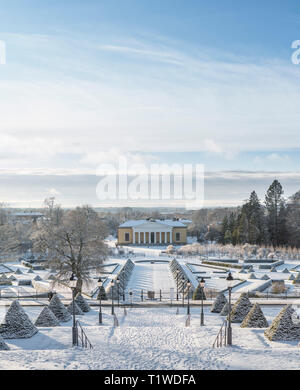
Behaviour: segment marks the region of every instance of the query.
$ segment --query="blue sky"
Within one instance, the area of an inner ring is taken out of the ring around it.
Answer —
[[[252,191],[255,187],[251,173],[247,182],[247,172],[255,172],[260,181],[262,172],[274,172],[274,178],[285,172],[289,173],[286,191],[287,197],[295,190],[291,176],[296,184],[300,165],[300,109],[300,66],[292,63],[292,42],[300,38],[300,4],[295,1],[256,1],[220,0],[214,1],[184,0],[116,0],[18,1],[0,2],[0,40],[6,43],[6,65],[0,65],[0,174],[11,177],[10,183],[17,182],[21,171],[25,179],[42,174],[45,178],[39,186],[39,195],[31,191],[31,181],[22,180],[18,190],[0,189],[0,200],[23,206],[38,206],[48,194],[56,194],[65,206],[85,203],[87,197],[68,175],[93,174],[101,163],[113,163],[119,155],[126,155],[129,161],[147,163],[158,162],[204,163],[206,172],[242,171],[245,191]],[[246,197],[236,189],[236,196],[229,194],[220,200],[216,195],[220,188],[215,184],[216,192],[210,187],[208,203],[237,203]],[[64,188],[52,178],[63,173],[71,184]],[[264,183],[256,182],[260,188],[267,187],[271,179],[268,175]],[[91,202],[96,203],[91,195]]]

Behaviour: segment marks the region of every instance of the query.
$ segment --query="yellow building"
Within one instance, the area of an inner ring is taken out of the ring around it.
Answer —
[[[187,224],[177,219],[171,220],[150,219],[146,220],[134,220],[128,221],[120,225],[118,229],[118,245],[156,245],[177,244],[179,245],[186,244],[187,240]]]

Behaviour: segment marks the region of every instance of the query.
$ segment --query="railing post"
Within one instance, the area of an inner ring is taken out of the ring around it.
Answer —
[[[162,301],[162,291],[160,289],[160,301]]]
[[[141,300],[143,303],[143,288],[141,291]]]

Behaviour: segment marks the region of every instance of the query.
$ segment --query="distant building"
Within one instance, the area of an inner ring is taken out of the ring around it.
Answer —
[[[18,221],[21,222],[26,222],[30,221],[35,222],[40,219],[44,217],[44,216],[42,213],[38,212],[16,212],[11,214],[12,219],[16,222]]]
[[[182,222],[178,219],[174,218],[173,220],[156,219],[138,220],[133,220],[127,221],[119,226],[118,231],[118,245],[157,245],[176,244],[181,245],[187,243],[187,224]]]

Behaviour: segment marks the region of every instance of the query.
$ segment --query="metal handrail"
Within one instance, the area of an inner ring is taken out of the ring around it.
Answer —
[[[217,347],[227,346],[227,320],[224,320],[224,321],[217,335],[212,347],[214,348]],[[224,333],[223,331],[224,328]]]
[[[79,321],[77,319],[76,323],[76,327],[77,341],[77,347],[78,345],[79,338],[81,341],[82,347],[84,348],[88,348],[93,349],[93,347],[87,336],[84,331]],[[80,333],[78,328],[78,327],[80,328]]]

